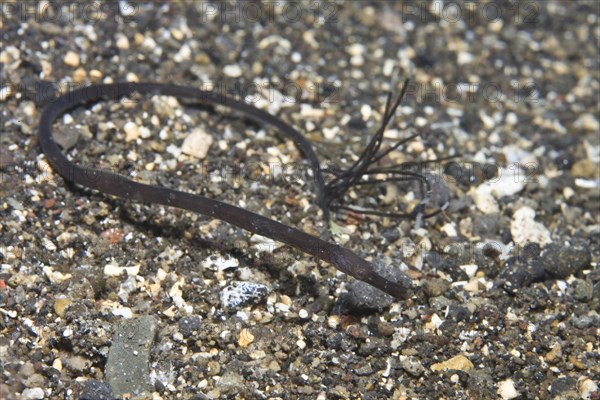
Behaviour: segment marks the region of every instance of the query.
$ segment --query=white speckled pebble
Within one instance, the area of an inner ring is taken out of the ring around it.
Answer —
[[[542,246],[552,242],[550,231],[542,224],[534,220],[535,216],[535,212],[531,207],[520,207],[514,214],[510,227],[511,234],[515,243],[522,245],[528,242],[538,243]]]
[[[26,389],[22,392],[21,397],[23,399],[43,399],[44,397],[44,392],[42,388],[36,387],[37,388]]]

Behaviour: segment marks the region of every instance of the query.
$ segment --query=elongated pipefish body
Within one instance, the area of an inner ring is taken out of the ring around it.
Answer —
[[[228,107],[259,123],[274,126],[281,134],[291,139],[309,161],[314,171],[318,203],[328,221],[329,213],[324,192],[325,185],[318,159],[309,140],[291,126],[275,116],[250,105],[216,93],[172,84],[146,83],[117,83],[93,85],[66,93],[48,104],[42,113],[39,125],[39,141],[42,149],[52,167],[67,180],[83,186],[132,201],[165,205],[200,213],[209,217],[219,219],[249,231],[289,245],[332,265],[341,271],[359,280],[366,282],[383,291],[399,299],[407,298],[410,293],[408,285],[400,279],[398,283],[385,278],[376,272],[373,265],[348,249],[321,239],[289,226],[236,206],[195,194],[158,186],[136,182],[125,177],[105,170],[80,166],[68,159],[54,139],[52,133],[52,123],[62,114],[78,106],[103,100],[116,100],[137,93],[144,95],[163,95],[189,99],[208,105],[220,105]]]

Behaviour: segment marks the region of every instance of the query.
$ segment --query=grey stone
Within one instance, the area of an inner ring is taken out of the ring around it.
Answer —
[[[474,369],[469,371],[468,378],[468,383],[467,383],[470,394],[474,399],[488,399],[497,398],[497,394],[495,384],[494,384],[490,370],[487,368],[480,370]]]
[[[45,383],[45,379],[41,374],[35,373],[34,373],[24,381],[25,384],[28,388],[43,387]]]
[[[551,383],[550,390],[550,394],[551,398],[570,399],[579,399],[580,397],[577,391],[577,382],[574,378],[570,377],[561,377],[556,379]]]
[[[586,329],[593,325],[593,319],[589,316],[585,315],[580,317],[573,315],[570,319],[570,324],[578,329]]]
[[[371,364],[367,362],[361,365],[357,368],[355,370],[356,375],[361,376],[365,376],[372,375],[373,373],[373,368]]]
[[[19,374],[25,378],[30,376],[34,374],[36,372],[32,363],[28,361],[26,361],[21,367],[19,371]]]
[[[576,279],[573,283],[573,297],[577,300],[581,302],[586,302],[590,301],[593,297],[593,291],[594,289],[592,283],[586,280]]]
[[[128,393],[135,395],[153,391],[149,374],[150,348],[157,332],[157,322],[152,316],[143,316],[138,318],[124,320],[118,325],[109,351],[108,358],[105,368],[105,377],[112,389],[115,396],[121,396]]]
[[[54,139],[64,150],[68,150],[75,146],[80,137],[80,130],[72,126],[68,126],[56,131],[53,135]]]
[[[479,216],[473,220],[473,234],[478,236],[485,237],[492,237],[498,234],[499,218],[498,214],[485,214]]]
[[[420,361],[412,357],[409,357],[400,362],[400,367],[413,377],[417,378],[424,374],[426,370]]]
[[[443,279],[435,278],[424,280],[422,288],[425,294],[430,298],[439,296],[447,292],[450,288],[450,284],[447,280]]]
[[[241,392],[245,391],[245,384],[244,380],[242,376],[232,371],[230,371],[223,374],[217,384],[221,390],[223,394],[228,395],[234,395]]]
[[[433,297],[429,299],[429,304],[432,309],[437,311],[441,311],[446,312],[444,311],[448,309],[447,308],[456,304],[456,302],[449,299],[443,296],[436,296],[438,297]]]

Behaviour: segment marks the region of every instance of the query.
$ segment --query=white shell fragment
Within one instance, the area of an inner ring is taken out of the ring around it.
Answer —
[[[186,137],[182,145],[181,149],[183,153],[200,159],[204,159],[207,154],[209,149],[213,142],[212,136],[207,133],[203,130],[199,128],[196,128]]]
[[[520,245],[529,242],[537,243],[542,246],[552,242],[550,231],[542,224],[534,220],[535,216],[535,212],[531,207],[520,207],[514,214],[510,227],[511,234],[515,243]]]

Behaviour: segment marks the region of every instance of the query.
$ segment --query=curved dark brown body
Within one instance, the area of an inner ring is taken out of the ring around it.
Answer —
[[[145,95],[157,94],[192,99],[206,104],[227,106],[261,123],[274,126],[284,135],[292,139],[312,165],[316,181],[318,201],[327,219],[328,211],[324,198],[324,182],[318,159],[309,141],[293,127],[276,117],[252,106],[221,95],[188,87],[167,84],[145,83],[120,83],[94,85],[67,93],[49,104],[42,113],[39,126],[39,138],[40,144],[50,163],[64,178],[75,183],[112,195],[138,202],[154,203],[189,210],[222,220],[249,231],[292,246],[331,264],[341,271],[370,284],[397,298],[404,299],[408,295],[406,286],[388,280],[377,274],[371,264],[348,249],[328,242],[299,230],[241,208],[202,196],[162,187],[135,182],[125,177],[108,171],[83,167],[79,166],[68,160],[52,137],[52,123],[61,114],[79,105],[98,101],[104,99],[118,99],[136,92]]]

